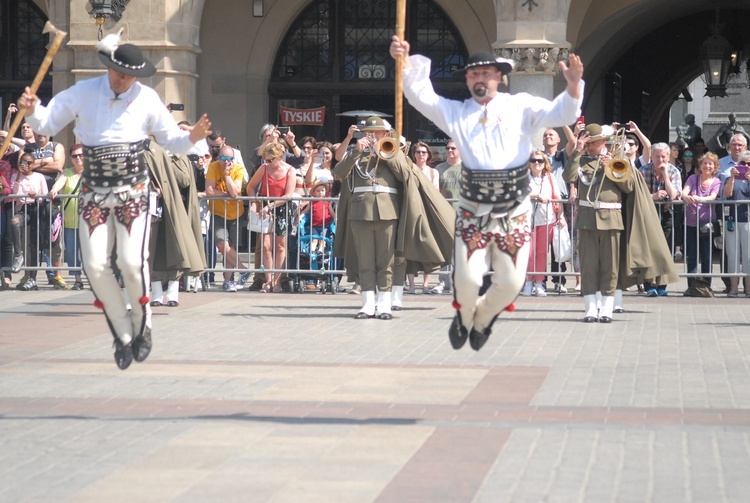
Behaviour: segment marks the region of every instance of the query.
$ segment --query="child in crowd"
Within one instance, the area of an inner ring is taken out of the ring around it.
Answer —
[[[325,238],[330,238],[330,225],[335,221],[336,215],[333,201],[317,200],[311,203],[305,211],[310,211],[311,231],[311,236],[321,236]],[[313,184],[311,195],[314,198],[325,198],[329,197],[329,186],[326,180],[316,180]],[[325,253],[326,241],[319,239],[311,239],[310,246],[310,252]]]

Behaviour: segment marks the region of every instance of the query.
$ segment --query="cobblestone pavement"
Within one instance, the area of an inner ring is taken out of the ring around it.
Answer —
[[[0,291],[0,501],[183,502],[540,502],[684,502],[746,501],[750,492],[750,329],[750,298],[691,299],[675,295],[653,299],[626,292],[626,312],[609,325],[582,323],[583,303],[577,295],[519,298],[515,312],[502,314],[487,345],[479,352],[451,349],[446,336],[452,313],[449,295],[407,295],[405,309],[391,321],[353,319],[361,299],[353,295],[226,293],[222,290],[180,295],[180,307],[154,310],[154,350],[147,361],[120,372],[113,362],[111,342],[102,314],[93,307],[91,292],[58,291],[43,287],[37,292]]]

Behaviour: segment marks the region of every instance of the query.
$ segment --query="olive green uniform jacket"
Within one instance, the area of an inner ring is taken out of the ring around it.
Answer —
[[[171,156],[159,145],[151,140],[149,148],[143,153],[149,170],[151,182],[161,189],[163,211],[161,220],[152,224],[152,235],[149,261],[154,275],[165,274],[171,279],[177,279],[175,273],[198,275],[206,268],[206,263],[200,221],[200,210],[194,178],[194,171],[190,160],[185,156]]]
[[[356,161],[362,166],[367,166],[369,154],[353,151],[334,168],[334,173],[343,180],[337,215],[337,230],[334,243],[334,254],[338,257],[343,257],[349,280],[356,282],[358,265],[349,227],[351,220],[358,220],[365,216],[375,215],[375,211],[390,216],[392,208],[397,213],[399,221],[397,229],[396,252],[410,261],[408,270],[433,271],[450,263],[452,257],[455,222],[455,211],[434,186],[401,151],[390,160],[380,160],[374,176],[379,183],[386,183],[382,178],[381,165],[385,164],[399,176],[400,194],[351,193],[354,187],[373,183],[368,180],[363,180],[353,168]],[[363,210],[361,207],[365,199],[359,196],[368,196],[372,199],[388,197],[388,203],[378,200],[376,210]],[[369,166],[373,167],[376,161],[373,156]]]

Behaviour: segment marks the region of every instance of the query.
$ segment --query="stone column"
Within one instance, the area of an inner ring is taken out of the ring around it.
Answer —
[[[197,57],[200,52],[199,43],[199,29],[203,3],[189,0],[180,0],[168,2],[155,2],[148,0],[129,0],[120,21],[108,20],[104,27],[104,35],[124,29],[122,36],[123,43],[132,43],[140,47],[157,68],[156,74],[149,78],[139,79],[145,84],[155,89],[165,104],[180,103],[185,105],[185,112],[173,112],[174,119],[194,122],[200,115],[200,111],[196,110]],[[96,54],[97,25],[88,12],[89,5],[87,0],[70,0],[70,40],[66,46],[74,53],[74,64],[71,69],[76,81],[102,74],[105,69]]]
[[[568,47],[541,43],[533,45],[507,45],[500,47],[492,45],[496,56],[513,60],[515,64],[514,69],[509,78],[509,89],[511,93],[526,92],[533,95],[551,99],[556,95],[554,83],[555,76],[559,74],[558,62],[566,60],[569,53]]]
[[[567,59],[571,45],[565,39],[570,0],[523,0],[496,0],[497,30],[498,39],[492,46],[496,55],[515,61],[515,67],[509,78],[509,90],[511,94],[526,92],[533,95],[551,99],[565,87],[564,81],[556,83],[559,70],[558,62]],[[536,143],[541,147],[541,131],[540,136]]]

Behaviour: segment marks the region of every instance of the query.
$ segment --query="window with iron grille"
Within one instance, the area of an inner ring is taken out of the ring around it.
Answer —
[[[317,0],[307,7],[293,24],[279,50],[274,69],[273,81],[282,82],[353,82],[394,80],[395,63],[388,53],[391,36],[394,32],[396,12],[396,0],[355,1],[349,0]],[[450,71],[463,65],[466,54],[466,50],[455,26],[440,8],[432,0],[418,0],[408,5],[406,35],[412,46],[412,52],[422,54],[430,58],[433,62],[432,79],[450,79]]]
[[[31,84],[47,52],[48,35],[42,35],[42,31],[47,18],[32,0],[3,0],[0,4],[0,94],[3,116],[8,104],[16,100],[26,86]],[[45,101],[51,96],[51,78],[48,73],[37,94]]]

